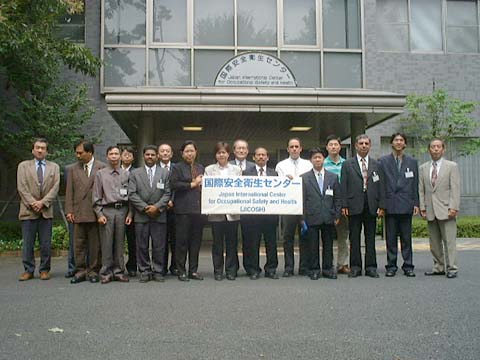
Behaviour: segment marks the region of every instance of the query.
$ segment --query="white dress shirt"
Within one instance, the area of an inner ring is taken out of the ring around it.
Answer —
[[[288,176],[297,177],[311,170],[313,166],[310,161],[303,159],[300,156],[298,159],[294,160],[290,157],[286,159],[281,161],[277,165],[275,169],[279,176]]]

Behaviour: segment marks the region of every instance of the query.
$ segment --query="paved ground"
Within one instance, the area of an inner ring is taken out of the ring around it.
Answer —
[[[84,283],[72,286],[63,276],[66,258],[54,258],[53,263],[53,278],[49,281],[33,280],[22,284],[16,280],[21,270],[20,258],[0,258],[0,359],[304,359],[390,359],[394,360],[427,359],[480,359],[480,286],[479,273],[480,240],[459,240],[460,276],[452,281],[443,277],[427,278],[422,274],[431,267],[431,258],[424,240],[416,240],[415,245],[416,278],[410,279],[401,275],[391,279],[384,277],[385,252],[382,243],[378,242],[380,279],[361,278],[352,279],[342,276],[337,280],[321,279],[315,282],[303,277],[276,280],[264,279],[252,281],[243,274],[235,281],[214,282],[208,249],[202,251],[200,266],[207,279],[182,283],[171,277],[163,284],[155,283],[141,284],[136,279],[128,284],[114,283],[106,285]],[[52,328],[63,329],[63,333],[50,332]]]

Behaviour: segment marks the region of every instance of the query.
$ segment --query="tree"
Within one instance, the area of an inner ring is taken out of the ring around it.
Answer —
[[[68,12],[83,11],[83,1],[75,0],[10,0],[0,2],[0,84],[4,85],[0,93],[0,126],[4,131],[0,140],[0,155],[9,166],[15,166],[20,160],[30,157],[31,143],[32,139],[39,136],[46,137],[50,143],[49,149],[50,157],[62,163],[72,154],[72,144],[82,136],[82,127],[92,116],[94,109],[88,106],[87,85],[73,82],[67,82],[61,77],[67,68],[75,72],[90,76],[96,76],[100,62],[87,47],[58,38],[57,34],[59,18]]]
[[[441,138],[446,142],[449,153],[449,157],[452,158],[456,155],[463,156],[475,153],[480,149],[480,139],[473,137],[474,132],[480,125],[478,121],[472,116],[477,104],[471,101],[464,101],[449,96],[445,90],[441,89],[436,89],[429,95],[422,95],[412,94],[407,96],[406,102],[407,116],[401,119],[401,128],[407,135],[415,139],[415,143],[420,145],[416,148],[423,152],[429,142],[434,138]],[[455,154],[453,151],[453,142],[457,140],[465,140],[455,146]]]

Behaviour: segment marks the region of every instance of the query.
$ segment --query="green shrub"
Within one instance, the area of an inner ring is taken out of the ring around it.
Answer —
[[[21,222],[0,222],[0,252],[5,251],[16,251],[22,249],[23,243],[21,229]],[[63,224],[54,224],[52,230],[52,243],[51,245],[52,249],[57,249],[61,250],[68,249],[69,241],[69,236],[68,231]],[[35,245],[35,251],[39,248],[38,240]]]

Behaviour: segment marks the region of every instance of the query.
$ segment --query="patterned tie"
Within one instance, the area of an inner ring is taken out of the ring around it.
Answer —
[[[361,158],[362,169],[363,185],[363,190],[364,192],[367,190],[368,172],[366,164],[366,162],[365,158]]]
[[[38,181],[40,186],[40,188],[42,188],[44,179],[43,173],[43,169],[42,166],[44,165],[43,161],[38,161],[37,172]]]
[[[148,170],[148,175],[149,179],[150,187],[153,187],[153,171],[151,167]]]
[[[259,170],[259,176],[264,176],[264,171],[263,167],[260,167]]]
[[[166,165],[164,167],[167,171],[168,173],[169,171],[169,167],[170,166]]]
[[[243,162],[238,162],[238,165],[242,171],[244,170],[243,167]]]
[[[323,196],[323,187],[324,183],[322,174],[323,173],[319,172],[318,180],[318,184],[320,191],[320,192]]]
[[[87,177],[88,179],[89,175],[89,171],[88,166],[86,163],[84,166],[84,170]]]
[[[438,174],[437,171],[437,162],[434,161],[432,165],[434,167],[432,168],[431,181],[432,187],[434,187],[437,179]]]

